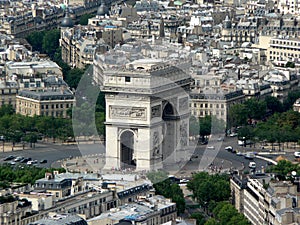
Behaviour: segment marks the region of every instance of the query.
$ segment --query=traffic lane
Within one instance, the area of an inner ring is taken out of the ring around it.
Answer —
[[[14,160],[7,161],[3,161],[7,156],[12,155],[16,157],[18,156],[22,156],[26,158],[30,158],[39,162],[44,159],[48,162],[43,164],[38,163],[37,165],[41,167],[51,167],[52,163],[63,159],[85,155],[90,155],[102,153],[104,152],[104,148],[96,144],[87,144],[76,146],[78,145],[64,145],[46,144],[42,144],[38,144],[35,149],[28,149],[16,151],[4,152],[0,152],[0,163],[8,163]],[[21,164],[27,164],[25,163],[18,163]]]
[[[205,150],[205,147],[201,146],[202,147],[197,147],[194,152],[195,153],[193,154],[198,156],[198,158],[193,158],[191,162],[189,162],[195,166],[193,167],[199,166],[205,151],[207,151],[204,156],[206,157],[210,155],[210,151],[219,151],[217,153],[215,152],[216,158],[217,159],[213,161],[218,161],[220,165],[220,159],[222,159],[230,162],[232,168],[239,169],[243,167],[244,165],[245,170],[249,170],[248,166],[249,162],[253,161],[256,162],[257,166],[257,170],[261,170],[262,166],[265,168],[269,167],[268,163],[264,160],[256,158],[252,159],[253,160],[245,159],[242,155],[240,156],[234,153],[224,150],[224,148],[220,148],[220,150],[214,149],[216,150],[209,149]]]

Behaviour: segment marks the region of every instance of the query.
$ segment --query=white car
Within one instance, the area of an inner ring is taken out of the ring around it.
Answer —
[[[295,158],[300,158],[300,152],[295,152],[294,154]]]
[[[33,161],[29,161],[28,160],[27,165],[33,165],[38,163],[37,160],[31,160]]]
[[[236,133],[232,133],[228,136],[232,137],[236,137],[238,134]]]
[[[255,169],[256,167],[256,163],[254,162],[250,162],[249,165],[250,170],[251,169]]]
[[[214,150],[216,148],[213,146],[208,146],[207,149],[211,149]]]
[[[225,147],[225,150],[230,151],[234,150],[233,149],[233,147],[232,146],[229,146]]]

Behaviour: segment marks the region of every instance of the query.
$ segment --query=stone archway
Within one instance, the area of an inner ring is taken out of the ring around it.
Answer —
[[[176,110],[171,103],[168,102],[164,107],[162,115],[162,120],[163,120],[165,124],[163,128],[163,134],[164,136],[162,144],[162,156],[163,160],[167,158],[175,151],[177,142],[176,138],[177,134],[177,128],[176,126],[178,118],[177,112]]]
[[[135,169],[136,167],[136,160],[134,156],[134,135],[133,131],[127,130],[123,132],[120,137],[120,158],[121,168],[123,169],[130,168]]]

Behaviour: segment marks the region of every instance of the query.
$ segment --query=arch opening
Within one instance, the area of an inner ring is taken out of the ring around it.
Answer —
[[[122,133],[120,137],[120,154],[121,168],[124,169],[128,168],[135,169],[136,167],[136,160],[134,154],[134,133],[131,131],[126,131]]]

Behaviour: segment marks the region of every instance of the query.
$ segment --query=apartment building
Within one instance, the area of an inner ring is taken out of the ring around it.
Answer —
[[[140,196],[137,202],[126,204],[110,210],[110,212],[104,213],[97,217],[88,220],[89,225],[106,224],[117,224],[123,221],[131,221],[131,223],[138,225],[147,224],[152,225],[159,224],[163,224],[175,220],[177,216],[176,208],[176,204],[162,196],[155,196],[148,198],[144,196]]]
[[[11,61],[6,63],[5,66],[6,75],[9,77],[17,76],[19,78],[29,76],[35,77],[40,76],[46,76],[55,75],[61,77],[63,76],[61,68],[54,62],[49,60],[42,60],[38,61],[34,61],[22,62]]]
[[[280,36],[272,38],[271,38],[268,49],[267,50],[267,61],[275,63],[277,65],[281,66],[285,66],[287,62],[293,62],[297,64],[299,64],[300,52],[300,39],[298,38],[294,38],[287,36]]]
[[[116,26],[103,24],[102,26],[95,25],[81,26],[68,27],[61,30],[61,34],[60,45],[62,49],[62,57],[63,61],[67,63],[73,67],[83,68],[87,65],[93,64],[92,63],[96,52],[103,53],[112,48],[123,41],[122,29]]]
[[[277,3],[277,12],[281,14],[294,14],[299,15],[300,11],[300,2],[297,0],[278,0]]]
[[[31,211],[31,204],[29,201],[17,200],[15,197],[11,196],[3,196],[0,200],[0,224],[20,225],[22,220],[26,215],[30,215]]]
[[[29,116],[40,115],[67,118],[68,116],[67,111],[72,108],[75,102],[74,96],[72,92],[66,89],[49,89],[51,90],[34,91],[28,90],[24,90],[20,91],[16,97],[16,113]]]
[[[6,79],[2,78],[0,81],[0,106],[7,105],[12,105],[14,109],[16,106],[16,96],[18,92],[19,87],[17,82],[13,81],[6,81]]]
[[[242,103],[244,101],[245,97],[242,90],[237,90],[237,91],[226,93],[217,92],[199,93],[191,93],[190,96],[190,104],[191,114],[196,117],[204,117],[208,115],[212,115],[217,117],[215,118],[221,119],[226,122],[228,119],[228,114],[231,106],[238,103]]]
[[[249,176],[235,175],[231,178],[230,185],[233,197],[232,202],[238,211],[244,214],[252,224],[279,225],[299,224],[300,220],[299,203],[299,186],[297,182],[293,183],[289,181],[281,181],[271,180],[271,176],[264,174],[254,174]]]

